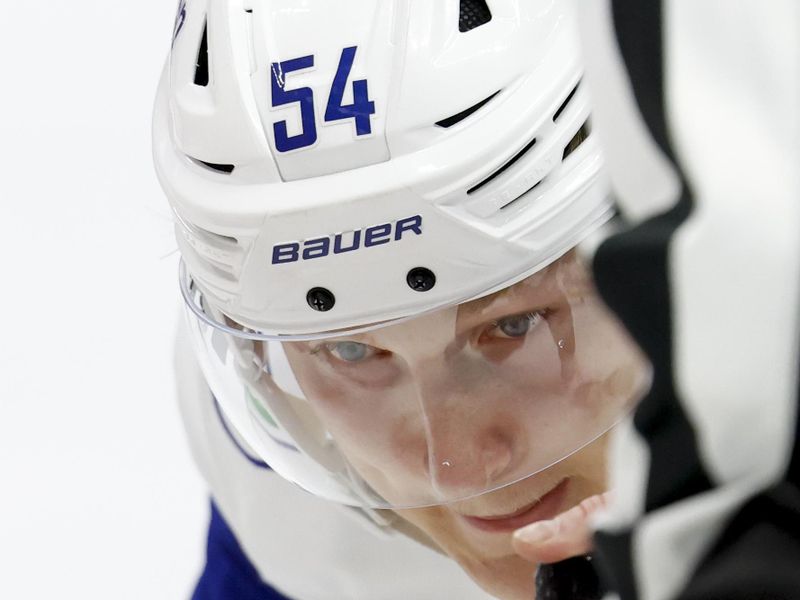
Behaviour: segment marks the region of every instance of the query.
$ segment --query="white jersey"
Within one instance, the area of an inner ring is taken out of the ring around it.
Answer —
[[[365,513],[315,497],[281,478],[256,457],[226,422],[203,378],[184,330],[180,329],[177,342],[176,365],[180,407],[194,458],[209,486],[212,497],[245,554],[263,580],[292,600],[377,600],[457,598],[461,600],[486,600],[490,598],[451,560],[389,527],[379,527]]]

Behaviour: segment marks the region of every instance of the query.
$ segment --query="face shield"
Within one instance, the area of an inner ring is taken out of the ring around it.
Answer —
[[[586,267],[572,251],[541,271],[490,295],[407,319],[345,331],[289,336],[265,335],[241,325],[209,304],[184,268],[181,275],[191,334],[208,382],[225,415],[248,444],[279,474],[317,495],[350,505],[375,508],[412,508],[457,502],[504,487],[541,472],[606,434],[633,406],[649,384],[649,367],[638,349],[597,295]]]

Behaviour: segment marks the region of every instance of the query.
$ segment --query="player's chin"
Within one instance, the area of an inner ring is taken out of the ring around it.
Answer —
[[[454,557],[461,567],[478,585],[492,596],[501,600],[531,600],[535,595],[534,580],[536,565],[523,559],[517,555],[509,555],[496,558],[491,558],[483,555],[468,557]]]
[[[518,555],[514,550],[512,543],[513,532],[495,532],[485,531],[468,525],[458,513],[444,506],[397,511],[405,518],[427,534],[440,550],[449,556],[482,588],[494,597],[503,600],[531,600],[534,596],[534,577],[536,565]]]

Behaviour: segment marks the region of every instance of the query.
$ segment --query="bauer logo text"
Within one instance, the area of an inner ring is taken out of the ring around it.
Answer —
[[[300,241],[290,242],[274,245],[272,251],[272,264],[281,264],[324,257],[330,254],[341,254],[375,246],[401,241],[405,237],[422,234],[422,215],[415,215],[393,222],[380,224],[353,231]]]

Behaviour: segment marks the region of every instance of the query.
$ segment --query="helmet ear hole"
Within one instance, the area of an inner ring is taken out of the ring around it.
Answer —
[[[208,26],[207,21],[204,25],[200,46],[198,52],[194,77],[194,84],[198,86],[205,87],[209,84],[208,48],[207,31]]]
[[[459,19],[459,31],[463,33],[469,31],[487,23],[492,19],[491,12],[487,4],[486,0],[461,0],[460,4]]]

